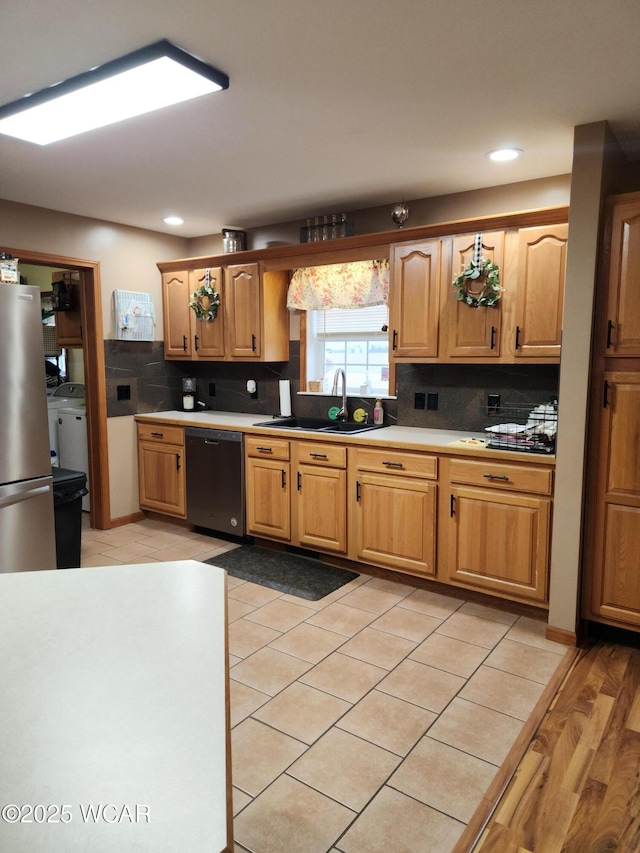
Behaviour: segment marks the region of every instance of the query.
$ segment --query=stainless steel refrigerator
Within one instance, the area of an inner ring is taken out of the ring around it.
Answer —
[[[53,486],[48,431],[43,338],[39,289],[35,287],[0,283],[0,443],[0,573],[56,568]]]

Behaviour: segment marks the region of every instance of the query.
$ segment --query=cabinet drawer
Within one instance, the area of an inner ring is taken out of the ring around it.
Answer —
[[[300,442],[297,447],[298,462],[302,464],[310,464],[338,468],[346,468],[346,447],[342,447],[338,445],[315,443],[317,442]]]
[[[280,460],[289,460],[290,456],[290,451],[289,442],[285,440],[275,439],[269,436],[260,437],[258,436],[247,436],[245,443],[247,455],[251,457],[255,457],[268,458]]]
[[[552,494],[553,484],[553,471],[549,469],[538,468],[533,466],[520,466],[508,464],[494,463],[489,460],[485,461],[476,461],[452,459],[450,463],[450,478],[452,482],[470,485],[548,495]]]
[[[184,431],[182,427],[166,425],[160,423],[156,424],[138,423],[138,440],[143,441],[151,441],[184,446]]]
[[[437,479],[437,457],[424,454],[405,452],[398,452],[394,450],[371,450],[359,449],[355,451],[357,469],[363,471],[394,473],[400,475],[430,479]]]

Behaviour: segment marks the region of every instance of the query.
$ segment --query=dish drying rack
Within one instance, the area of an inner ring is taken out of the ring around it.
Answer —
[[[497,407],[487,407],[486,416],[488,424],[485,428],[486,444],[488,448],[550,454],[555,452],[557,428],[557,402],[534,405],[501,405]]]

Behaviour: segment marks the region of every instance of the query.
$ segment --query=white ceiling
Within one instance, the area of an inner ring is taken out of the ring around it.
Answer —
[[[226,225],[240,228],[567,173],[570,169],[574,126],[607,119],[630,159],[640,159],[640,49],[640,2],[636,0],[314,0],[38,0],[0,0],[3,38],[0,53],[0,105],[165,37],[225,72],[231,80],[229,90],[44,147],[0,136],[0,198],[189,237],[217,233]],[[503,144],[522,148],[525,155],[513,164],[493,164],[484,153]],[[178,229],[171,229],[161,221],[168,214],[180,214],[187,221]]]

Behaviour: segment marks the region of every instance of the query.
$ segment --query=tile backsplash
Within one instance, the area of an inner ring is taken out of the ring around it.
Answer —
[[[252,413],[264,417],[279,414],[279,379],[290,379],[293,413],[299,416],[322,417],[337,399],[329,395],[298,395],[300,366],[299,341],[290,341],[290,360],[284,363],[188,362],[165,361],[162,342],[141,342],[108,340],[104,342],[107,386],[107,416],[114,417],[181,408],[183,376],[196,377],[198,400],[203,402],[212,410]],[[385,420],[397,425],[480,431],[486,426],[486,410],[489,394],[500,396],[501,405],[534,406],[558,397],[559,365],[502,365],[398,364],[397,369],[397,400],[384,400]],[[415,408],[416,394],[437,394],[437,410]],[[374,398],[349,397],[350,412],[361,405],[372,417]],[[255,400],[246,388],[247,379],[255,380],[257,388]]]

